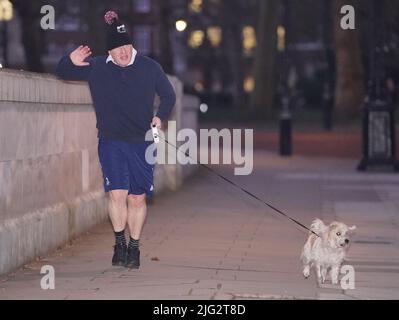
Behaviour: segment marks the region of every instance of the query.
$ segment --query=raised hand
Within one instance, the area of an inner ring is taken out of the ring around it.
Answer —
[[[85,62],[85,58],[86,59],[92,55],[91,49],[87,46],[84,46],[82,45],[80,46],[70,54],[70,58],[74,65],[77,66],[86,66],[91,65],[87,62]]]

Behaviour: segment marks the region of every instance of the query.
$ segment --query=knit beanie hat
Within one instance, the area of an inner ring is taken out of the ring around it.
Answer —
[[[126,45],[132,44],[131,38],[127,32],[125,25],[119,21],[118,14],[113,11],[108,11],[104,17],[106,23],[108,24],[107,29],[107,40],[106,38],[107,46],[107,50],[110,51],[116,48]]]

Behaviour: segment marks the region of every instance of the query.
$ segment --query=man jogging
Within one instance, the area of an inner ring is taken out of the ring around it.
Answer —
[[[153,178],[154,167],[147,162],[145,156],[146,149],[151,143],[145,142],[145,135],[152,125],[160,128],[163,122],[167,120],[176,101],[176,97],[173,88],[159,64],[153,60],[138,53],[134,48],[124,25],[119,20],[116,12],[110,11],[105,15],[105,20],[108,25],[107,29],[107,47],[109,55],[91,58],[91,49],[86,46],[81,46],[68,55],[62,58],[57,68],[57,75],[64,80],[75,80],[88,81],[96,113],[99,142],[98,151],[104,179],[104,191],[110,194],[109,205],[109,214],[115,233],[116,241],[112,262],[113,266],[123,266],[136,269],[140,268],[140,256],[139,243],[147,213],[146,197],[152,197],[154,191]],[[153,106],[156,93],[160,96],[161,102],[158,112],[154,118]],[[130,242],[126,245],[125,230],[127,226],[130,233]]]

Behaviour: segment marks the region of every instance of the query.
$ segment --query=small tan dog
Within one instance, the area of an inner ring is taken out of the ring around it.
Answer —
[[[350,242],[349,236],[356,228],[356,226],[349,227],[341,222],[334,222],[327,226],[320,219],[316,219],[312,224],[310,229],[319,236],[317,236],[311,232],[303,249],[301,257],[304,267],[303,272],[304,278],[309,278],[313,266],[315,268],[319,284],[320,283],[325,283],[330,270],[332,283],[337,286],[341,266],[345,258]]]

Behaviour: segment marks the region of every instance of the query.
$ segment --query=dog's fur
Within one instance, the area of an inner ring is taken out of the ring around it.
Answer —
[[[310,229],[319,236],[317,236],[311,232],[303,249],[301,257],[304,266],[303,271],[304,278],[309,278],[312,268],[315,268],[319,284],[320,283],[325,283],[330,270],[332,283],[337,286],[341,266],[345,258],[350,242],[350,235],[356,228],[356,226],[349,227],[343,223],[337,222],[332,222],[329,226],[325,225],[323,221],[317,219],[312,224]]]

